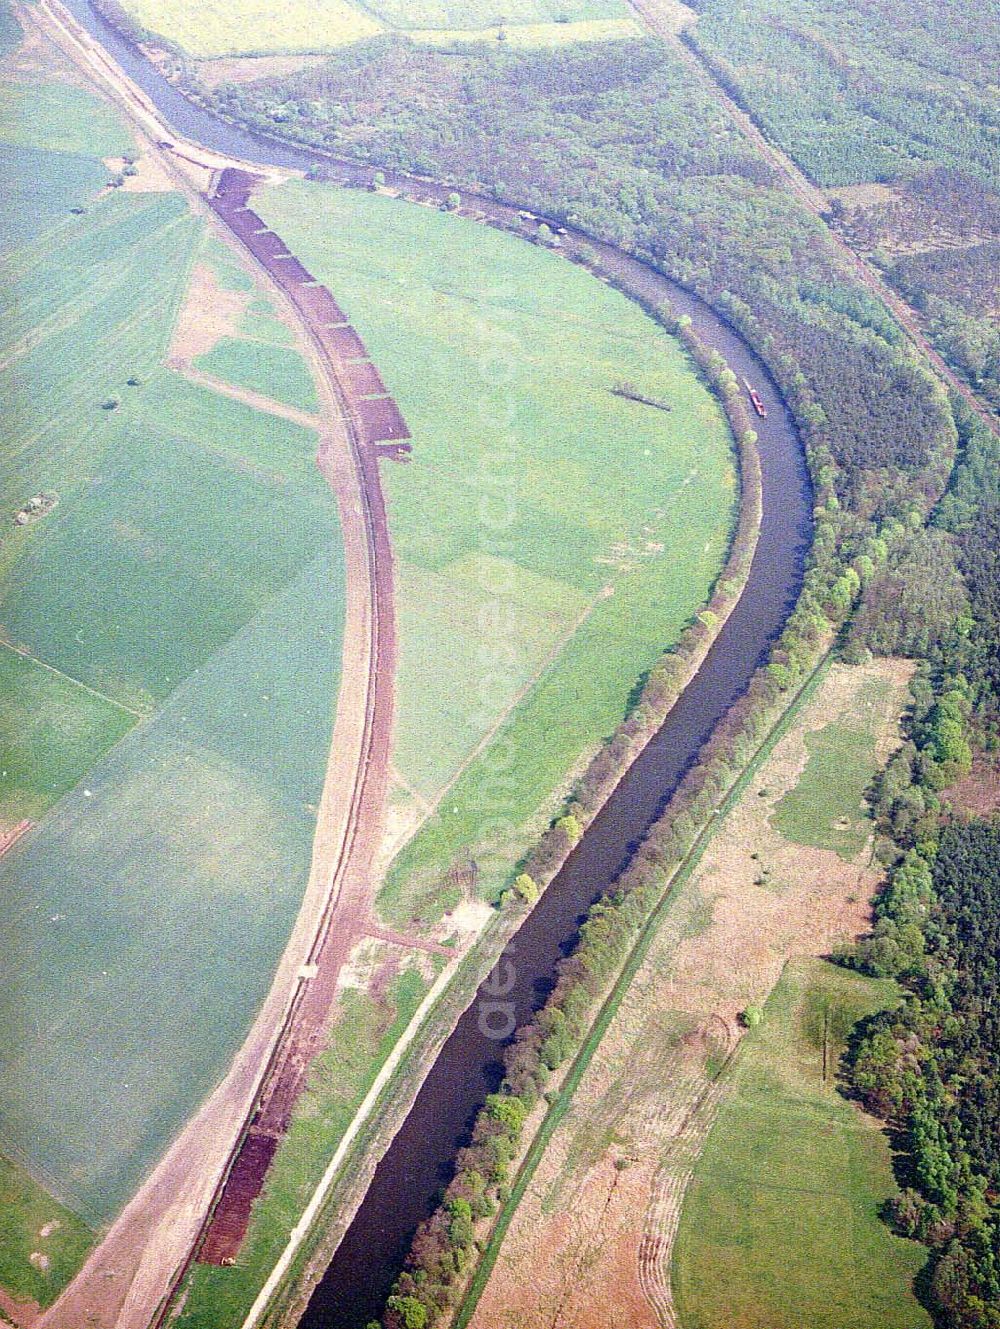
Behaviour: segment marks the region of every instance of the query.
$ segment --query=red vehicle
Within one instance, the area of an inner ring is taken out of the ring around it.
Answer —
[[[750,384],[745,378],[743,381],[751,401],[758,416],[762,418],[767,418],[767,410],[759,394]]]

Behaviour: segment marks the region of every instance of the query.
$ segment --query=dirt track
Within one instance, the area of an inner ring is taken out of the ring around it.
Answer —
[[[282,281],[274,285],[309,347],[321,403],[322,430],[317,462],[337,498],[345,548],[346,598],[343,664],[329,763],[318,815],[310,877],[299,916],[270,992],[230,1070],[179,1136],[87,1261],[76,1279],[40,1322],[48,1329],[146,1329],[188,1260],[249,1118],[261,1103],[262,1082],[271,1123],[285,1120],[309,1060],[319,1049],[341,965],[369,922],[371,865],[378,843],[389,767],[396,649],[392,591],[392,562],[375,445],[362,441],[361,422],[349,408],[338,378],[338,367]],[[125,110],[145,154],[152,155],[199,213],[209,215],[186,167],[157,145],[167,137],[149,105],[87,34],[58,6],[41,5],[22,14]],[[208,153],[200,174],[236,165]]]

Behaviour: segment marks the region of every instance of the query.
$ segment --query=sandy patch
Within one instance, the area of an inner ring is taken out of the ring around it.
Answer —
[[[466,900],[444,916],[441,925],[441,930],[444,936],[454,938],[462,944],[482,931],[494,911],[489,904],[481,900]]]
[[[738,1012],[764,1000],[792,955],[827,953],[834,943],[864,931],[878,874],[868,866],[869,846],[851,863],[831,852],[791,844],[769,825],[774,806],[798,781],[808,757],[804,736],[861,707],[862,690],[873,677],[889,678],[895,685],[879,719],[877,751],[883,760],[899,740],[899,720],[911,667],[907,663],[879,661],[863,667],[834,666],[793,729],[782,739],[705,853],[700,869],[678,891],[649,954],[631,986],[526,1192],[471,1324],[479,1329],[607,1329],[609,1305],[617,1308],[614,1322],[640,1329],[675,1324],[669,1278],[670,1257],[686,1187],[729,1080],[723,1071],[739,1040]],[[766,886],[756,885],[765,864],[769,869]]]
[[[211,268],[201,262],[194,267],[186,295],[178,314],[170,346],[170,360],[186,366],[200,356],[210,351],[224,337],[238,335],[240,321],[252,297],[250,292],[228,290],[221,286]]]
[[[130,173],[125,175],[123,184],[119,188],[126,192],[142,193],[155,192],[168,192],[174,190],[176,186],[160,160],[151,154],[142,154],[132,164]],[[103,158],[104,163],[115,176],[125,171],[127,166],[126,159],[119,157]]]
[[[342,966],[338,976],[337,989],[338,993],[346,989],[369,990],[380,967],[385,961],[390,949],[386,943],[379,939],[365,936],[361,938],[353,947],[347,960]]]

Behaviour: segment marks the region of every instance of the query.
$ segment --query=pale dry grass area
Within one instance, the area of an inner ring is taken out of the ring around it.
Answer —
[[[504,25],[505,41],[511,46],[542,47],[558,46],[575,42],[588,42],[633,39],[642,36],[642,28],[636,20],[628,18],[516,24]],[[414,29],[406,31],[406,35],[416,41],[436,45],[450,45],[456,42],[497,42],[498,25],[484,29]]]
[[[170,192],[176,187],[161,161],[149,154],[142,154],[133,163],[134,174],[126,175],[120,188],[125,192],[139,193],[158,192]],[[103,159],[104,163],[114,175],[122,172],[126,166],[125,158],[109,157]]]
[[[776,803],[799,782],[808,760],[806,735],[863,713],[865,687],[880,679],[890,684],[871,731],[876,755],[883,761],[896,745],[911,667],[907,662],[877,661],[862,667],[834,666],[711,842],[696,872],[678,890],[653,945],[596,1053],[519,1206],[472,1322],[474,1329],[645,1329],[675,1324],[668,1269],[685,1189],[727,1084],[725,1066],[739,1042],[738,1012],[765,1000],[791,956],[821,954],[864,930],[878,873],[869,866],[870,844],[850,863],[833,852],[789,843],[769,823]],[[767,867],[766,885],[756,884]]]
[[[285,78],[306,68],[325,63],[327,55],[296,55],[258,56],[236,56],[200,60],[196,67],[198,82],[211,91],[225,83],[243,84],[267,78]]]
[[[178,313],[170,345],[170,364],[186,365],[212,350],[221,339],[239,336],[240,322],[252,297],[253,292],[233,290],[223,287],[210,267],[199,262],[193,269],[186,295]]]

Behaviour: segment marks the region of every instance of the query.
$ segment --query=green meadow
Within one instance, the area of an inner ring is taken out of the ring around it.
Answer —
[[[512,41],[522,35],[533,44],[575,39],[590,40],[634,34],[636,28],[624,0],[511,0],[499,7],[488,0],[329,0],[288,0],[279,8],[262,0],[242,0],[227,4],[220,0],[124,0],[124,8],[143,28],[178,45],[197,59],[292,52],[324,52],[374,35],[388,28],[432,39],[438,34],[451,39],[494,38],[502,15]]]
[[[674,1293],[682,1329],[872,1329],[930,1329],[930,1318],[913,1296],[912,1281],[927,1255],[921,1245],[894,1236],[878,1216],[881,1204],[896,1191],[888,1145],[879,1125],[839,1094],[836,1069],[854,1023],[896,1000],[894,985],[865,979],[817,959],[792,961],[766,1004],[763,1024],[748,1034],[734,1070],[735,1081],[708,1138],[685,1199],[673,1263]],[[825,1039],[828,1071],[823,1077]]]
[[[867,681],[849,714],[804,737],[809,759],[796,786],[779,801],[770,822],[776,830],[793,843],[832,850],[849,862],[861,852],[871,833],[871,819],[864,802],[865,793],[879,767],[874,747],[884,711],[895,690],[891,681],[883,677],[873,677]]]
[[[474,30],[496,28],[500,15],[507,26],[559,23],[563,24],[628,18],[629,10],[623,0],[513,0],[498,7],[492,0],[403,0],[366,0],[365,6],[388,26],[407,30],[418,29]]]
[[[449,901],[438,882],[454,858],[483,847],[479,830],[487,819],[516,827],[481,889],[494,899],[528,835],[525,826],[590,748],[622,718],[633,686],[704,603],[724,558],[737,500],[730,439],[720,410],[675,342],[629,300],[553,253],[458,217],[381,196],[296,182],[264,192],[257,206],[312,272],[329,285],[365,339],[414,434],[413,463],[383,468],[398,573],[401,643],[395,764],[408,785],[440,808],[397,860],[382,896],[382,910],[395,920],[436,915]],[[614,396],[613,387],[625,378],[672,408],[665,411]]]
[[[54,801],[76,785],[91,765],[135,724],[136,716],[105,697],[33,659],[0,646],[0,828],[8,828],[24,818],[37,821]]]
[[[94,1234],[78,1216],[47,1194],[24,1169],[4,1158],[0,1158],[0,1286],[19,1301],[34,1301],[44,1308],[52,1303],[72,1277],[94,1243]]]
[[[318,397],[309,371],[300,354],[293,349],[260,341],[228,337],[220,340],[212,350],[198,357],[194,363],[196,368],[237,386],[258,391],[282,403],[305,411],[316,412],[319,408]],[[265,330],[259,321],[258,330]]]
[[[316,805],[326,765],[340,656],[341,559],[331,533],[329,547],[175,692],[155,717],[130,732],[47,817],[39,829],[0,863],[0,887],[7,902],[4,944],[12,975],[0,999],[0,1145],[9,1141],[40,1175],[57,1180],[60,1197],[95,1224],[113,1217],[177,1130],[226,1069],[266,992],[298,909],[310,862]]]
[[[50,1302],[81,1260],[95,1228],[112,1218],[227,1066],[263,999],[300,904],[327,762],[342,651],[343,565],[335,503],[315,465],[316,436],[310,431],[196,386],[163,367],[171,330],[205,231],[178,194],[101,192],[108,173],[99,158],[129,149],[130,137],[106,105],[67,83],[14,80],[0,98],[0,137],[10,188],[0,212],[0,277],[9,295],[0,314],[0,388],[8,405],[0,497],[0,821],[29,817],[40,824],[0,862],[9,980],[0,999],[0,1150],[18,1162],[1,1169],[0,1283],[13,1294]],[[216,240],[203,250],[231,286],[249,288],[250,280]],[[286,345],[278,352],[285,381],[305,398],[306,366]],[[57,499],[46,515],[19,527],[13,514],[41,491]],[[247,386],[266,393],[266,355],[282,338],[271,328],[261,363],[246,367]],[[50,1260],[47,1272],[26,1259],[34,1250]],[[262,333],[273,312],[254,309]]]

